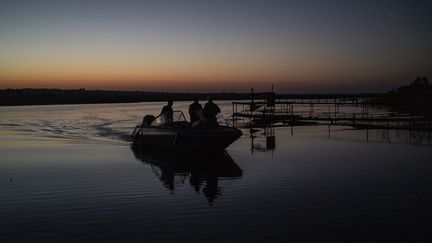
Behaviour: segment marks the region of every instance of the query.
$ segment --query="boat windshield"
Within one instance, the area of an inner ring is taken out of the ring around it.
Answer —
[[[186,118],[183,113],[182,111],[174,111],[173,114],[173,121],[176,122],[187,122]]]
[[[173,111],[173,122],[171,123],[182,123],[187,122],[186,118],[183,113],[182,111]],[[151,124],[151,126],[159,126],[165,124],[169,123],[167,122],[162,118],[164,117],[158,116]]]

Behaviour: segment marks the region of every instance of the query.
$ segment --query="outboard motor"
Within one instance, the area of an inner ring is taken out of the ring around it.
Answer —
[[[142,122],[142,126],[145,127],[149,127],[151,124],[156,118],[155,116],[151,115],[145,115]]]
[[[143,119],[142,124],[135,127],[132,133],[132,136],[134,140],[134,144],[137,138],[137,134],[138,136],[144,126],[145,127],[150,127],[152,122],[156,119],[156,117],[152,115],[145,115]]]

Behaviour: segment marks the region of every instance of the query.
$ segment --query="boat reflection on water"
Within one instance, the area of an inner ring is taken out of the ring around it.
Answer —
[[[203,193],[211,205],[218,196],[221,195],[221,188],[218,184],[220,179],[237,179],[241,178],[243,172],[239,166],[234,161],[225,151],[209,153],[184,152],[166,151],[161,150],[147,149],[137,146],[131,146],[132,150],[135,156],[138,160],[151,166],[155,174],[170,192],[174,193],[178,180],[182,184],[187,183],[187,179],[197,193]]]

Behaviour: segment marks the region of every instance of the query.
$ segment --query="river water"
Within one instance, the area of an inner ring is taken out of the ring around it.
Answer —
[[[0,107],[0,242],[140,241],[163,242],[179,241],[184,242],[237,242],[242,241],[265,242],[309,241],[410,242],[431,242],[430,225],[432,214],[432,138],[430,133],[407,131],[379,130],[355,130],[345,126],[319,126],[281,127],[257,130],[253,135],[244,129],[244,135],[227,149],[226,155],[191,157],[176,153],[154,153],[132,150],[130,146],[130,134],[134,126],[141,121],[144,114],[158,114],[164,103],[149,103]],[[223,117],[229,117],[232,108],[229,101],[220,101]],[[173,109],[186,111],[188,102],[176,102]]]

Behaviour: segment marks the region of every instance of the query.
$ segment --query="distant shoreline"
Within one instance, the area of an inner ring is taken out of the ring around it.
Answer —
[[[65,90],[61,89],[26,89],[4,89],[0,90],[0,106],[15,106],[38,105],[87,104],[116,103],[152,102],[172,100],[179,101],[187,101],[192,100],[196,97],[201,100],[205,100],[209,95],[217,100],[241,100],[250,99],[250,93],[223,92],[207,93],[168,92],[138,91],[113,91],[99,90],[69,89]],[[327,98],[345,98],[374,97],[379,97],[383,95],[378,93],[362,93],[358,94],[278,94],[277,98],[302,98],[306,99],[314,97]]]

